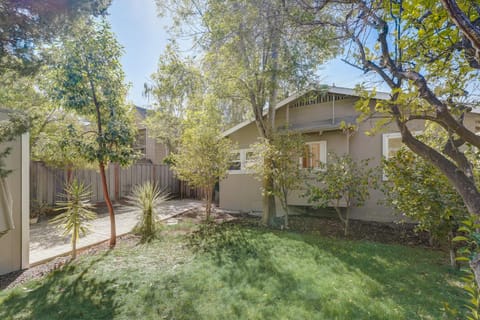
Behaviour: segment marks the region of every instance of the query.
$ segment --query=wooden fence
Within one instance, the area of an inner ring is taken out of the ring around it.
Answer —
[[[180,195],[180,182],[174,175],[167,165],[139,164],[135,164],[127,168],[122,168],[117,165],[110,165],[106,171],[107,182],[111,199],[118,200],[130,194],[133,186],[149,181],[156,183],[163,189],[173,195]],[[67,176],[66,170],[62,169],[56,169],[45,166],[42,162],[34,162],[32,161],[30,165],[30,199],[34,205],[42,204],[55,205],[63,191]],[[73,176],[77,178],[85,184],[90,186],[92,191],[91,202],[100,202],[104,201],[100,175],[97,171],[93,170],[82,169],[73,171]]]

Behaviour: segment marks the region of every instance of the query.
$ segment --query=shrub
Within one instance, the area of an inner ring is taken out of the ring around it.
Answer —
[[[138,233],[142,236],[142,241],[147,242],[151,240],[155,237],[155,229],[157,221],[156,214],[156,207],[160,204],[168,199],[168,194],[159,189],[158,186],[149,182],[143,183],[145,184],[135,186],[133,190],[132,195],[130,198],[130,204],[140,211],[139,222],[137,226]]]
[[[76,259],[76,244],[81,234],[85,234],[88,229],[86,225],[86,222],[95,218],[96,214],[91,210],[92,206],[90,202],[90,192],[88,187],[76,179],[75,178],[72,182],[66,185],[64,191],[66,192],[62,196],[65,200],[57,202],[60,207],[56,210],[63,212],[51,220],[51,223],[56,224],[59,228],[63,229],[63,235],[71,235],[72,253],[72,259]]]

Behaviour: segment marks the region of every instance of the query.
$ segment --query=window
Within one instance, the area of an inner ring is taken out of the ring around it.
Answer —
[[[400,150],[403,145],[400,131],[395,133],[389,133],[383,134],[383,139],[382,150],[383,156],[387,159],[388,159],[395,155],[396,152]],[[412,135],[417,136],[422,135],[424,131],[412,131]]]
[[[234,152],[234,158],[231,162],[229,168],[229,173],[236,174],[243,174],[248,173],[252,169],[252,165],[254,164],[255,159],[253,151],[250,149],[241,149],[239,150]]]
[[[320,163],[326,163],[327,155],[327,148],[326,141],[318,141],[316,142],[310,142],[306,143],[305,148],[304,156],[300,160],[300,164],[301,168],[311,169],[320,168]]]
[[[134,150],[138,152],[145,158],[146,154],[146,138],[147,140],[146,133],[146,129],[139,129],[134,143]]]
[[[396,152],[399,151],[403,144],[402,141],[401,134],[399,133],[389,133],[387,134],[383,134],[383,143],[382,148],[383,148],[382,152],[384,157],[388,159],[395,155]]]
[[[236,151],[232,157],[233,157],[232,161],[230,163],[229,170],[241,170],[241,153],[240,151]]]
[[[383,134],[382,152],[385,159],[388,159],[394,156],[396,152],[397,152],[402,148],[403,144],[401,135],[400,131],[395,133],[391,133]],[[415,131],[411,133],[415,136],[420,135],[421,135],[423,131]],[[387,176],[383,173],[383,180],[388,180]]]
[[[244,171],[245,170],[251,170],[256,161],[255,156],[253,151],[249,150],[245,150]]]

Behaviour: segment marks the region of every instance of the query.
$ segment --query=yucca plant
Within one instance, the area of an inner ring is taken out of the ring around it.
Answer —
[[[76,179],[74,179],[71,183],[67,184],[64,189],[65,194],[61,195],[64,200],[58,202],[59,208],[55,209],[63,212],[51,220],[51,223],[56,224],[63,232],[63,236],[71,235],[72,253],[72,259],[76,259],[76,248],[77,242],[81,234],[84,235],[88,230],[86,222],[95,218],[96,214],[92,210],[92,205],[90,202],[90,195],[91,193],[88,187]]]
[[[142,237],[142,242],[147,242],[154,238],[155,234],[155,229],[157,221],[156,214],[156,207],[160,204],[168,199],[168,194],[160,189],[157,185],[150,182],[145,183],[134,187],[132,192],[132,196],[129,197],[131,205],[137,209],[140,213],[137,228]]]

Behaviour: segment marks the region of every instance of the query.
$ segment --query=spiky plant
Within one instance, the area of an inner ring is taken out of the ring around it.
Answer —
[[[137,231],[141,234],[143,242],[147,242],[154,238],[155,234],[155,227],[157,222],[156,213],[156,207],[160,204],[168,199],[168,194],[160,189],[157,185],[150,182],[143,183],[145,184],[135,186],[132,192],[132,196],[129,197],[131,205],[140,211],[139,222],[137,226]]]
[[[96,214],[92,210],[92,205],[90,202],[90,193],[89,187],[75,179],[70,183],[66,184],[62,198],[65,199],[56,203],[60,206],[56,210],[63,212],[51,220],[51,223],[56,224],[63,232],[64,236],[71,235],[72,253],[72,259],[76,259],[76,246],[80,235],[84,235],[88,230],[88,226],[86,222],[95,218]]]

